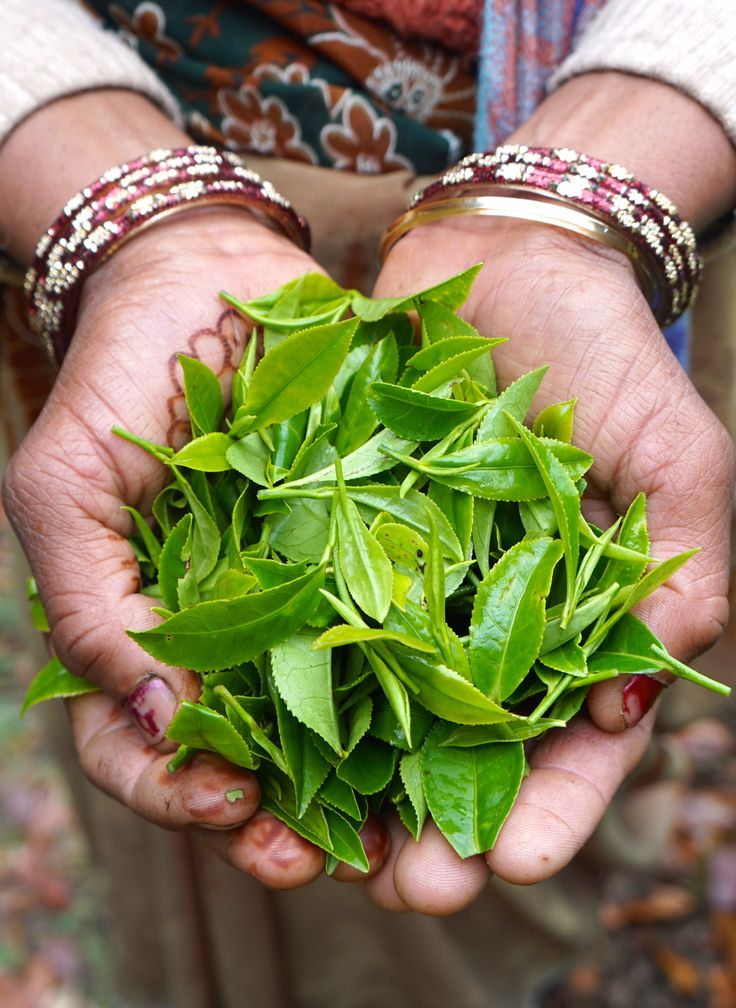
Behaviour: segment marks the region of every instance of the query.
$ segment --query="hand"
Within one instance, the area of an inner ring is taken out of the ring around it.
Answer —
[[[669,350],[637,286],[628,263],[619,254],[545,226],[458,217],[418,228],[394,246],[377,281],[376,296],[393,296],[420,290],[481,260],[486,263],[461,314],[485,335],[510,340],[493,351],[501,387],[542,363],[551,365],[533,408],[577,397],[575,442],[595,456],[585,506],[589,519],[606,528],[640,491],[647,493],[652,555],[662,559],[697,545],[702,551],[637,610],[674,656],[688,661],[718,637],[727,618],[728,524],[733,474],[733,449],[729,437],[703,402]],[[615,679],[590,691],[587,716],[546,737],[531,753],[531,772],[492,852],[461,862],[435,829],[425,833],[417,845],[399,826],[394,830],[391,857],[367,887],[380,905],[439,913],[451,912],[470,902],[484,885],[488,867],[506,881],[529,885],[562,869],[589,837],[619,784],[644,753],[653,720],[645,706],[655,699]]]
[[[154,441],[178,446],[189,436],[176,352],[198,356],[220,376],[225,392],[245,346],[246,325],[217,298],[223,288],[245,299],[270,291],[303,272],[320,268],[303,252],[241,210],[200,209],[162,223],[124,246],[87,282],[72,344],[46,407],[9,466],[4,485],[6,507],[36,577],[51,626],[51,643],[60,660],[74,673],[89,677],[105,691],[68,702],[81,766],[94,783],[149,820],[170,828],[192,827],[207,832],[210,844],[232,863],[270,885],[284,889],[310,881],[323,867],[324,855],[259,808],[257,777],[216,757],[201,755],[173,777],[166,770],[168,744],[161,742],[179,700],[199,698],[198,676],[152,661],[124,632],[156,623],[149,597],[140,594],[140,575],[128,538],[134,528],[122,504],[132,505],[147,515],[155,495],[169,479],[164,466],[110,432],[114,423]],[[374,863],[382,856],[384,831],[370,823],[365,834]]]

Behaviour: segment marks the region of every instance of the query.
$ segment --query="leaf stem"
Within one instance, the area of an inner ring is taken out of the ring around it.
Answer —
[[[174,453],[174,449],[167,446],[156,444],[140,437],[116,425],[111,428],[112,433],[121,438],[141,448],[161,461],[167,464]]]
[[[725,697],[731,696],[732,688],[705,675],[700,673],[674,658],[662,647],[652,644],[651,650],[662,662],[665,668],[671,671],[680,678],[693,682]]]
[[[533,724],[537,722],[541,717],[566,690],[575,677],[571,675],[565,675],[527,718],[528,723]]]

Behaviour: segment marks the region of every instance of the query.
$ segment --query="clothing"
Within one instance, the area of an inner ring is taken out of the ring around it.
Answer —
[[[604,9],[589,20],[572,53],[563,61],[549,82],[553,88],[571,76],[595,69],[615,69],[654,76],[677,87],[703,103],[723,125],[729,136],[736,142],[736,60],[733,53],[736,36],[736,5],[730,0],[709,0],[706,17],[701,9],[686,0],[653,0],[645,5],[636,0],[607,0]],[[133,56],[111,32],[104,30],[78,9],[74,0],[4,0],[0,17],[3,41],[3,71],[0,77],[0,142],[12,127],[35,109],[55,98],[84,89],[105,86],[128,87],[146,94],[171,115],[175,104],[171,96],[141,60]],[[164,57],[167,51],[165,30],[157,31],[162,9],[159,4],[147,2],[136,6],[155,36],[159,34]],[[545,4],[519,0],[488,0],[488,10],[521,7],[531,19]],[[491,82],[481,73],[481,97],[489,102]],[[478,138],[478,148],[491,147],[488,131]],[[207,24],[200,21],[200,31],[207,32]]]

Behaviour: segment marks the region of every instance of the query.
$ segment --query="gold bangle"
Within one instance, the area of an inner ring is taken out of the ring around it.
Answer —
[[[623,253],[631,263],[644,295],[650,302],[659,285],[655,275],[637,246],[613,227],[589,213],[557,200],[535,194],[531,196],[514,191],[514,195],[489,195],[457,196],[445,199],[434,200],[407,211],[389,225],[382,237],[379,247],[379,257],[381,264],[396,243],[415,227],[438,220],[465,215],[509,218],[550,225],[576,234]],[[496,192],[503,187],[493,186]]]

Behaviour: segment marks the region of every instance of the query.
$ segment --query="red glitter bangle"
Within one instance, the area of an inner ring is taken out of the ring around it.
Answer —
[[[531,148],[521,145],[503,145],[493,152],[471,154],[415,196],[410,206],[413,210],[470,193],[493,192],[499,187],[530,197],[535,196],[576,207],[609,226],[630,243],[646,273],[655,279],[651,307],[660,325],[668,325],[686,310],[696,294],[702,267],[693,230],[678,214],[676,208],[666,196],[637,179],[623,167],[565,148]]]
[[[208,147],[193,146],[179,150],[158,150],[112,169],[74,196],[38,243],[33,264],[26,274],[25,285],[31,328],[41,335],[54,361],[60,365],[72,333],[83,281],[129,238],[166,217],[193,206],[223,204],[248,210],[280,228],[299,247],[309,249],[309,226],[284,197],[246,165],[237,154]]]

